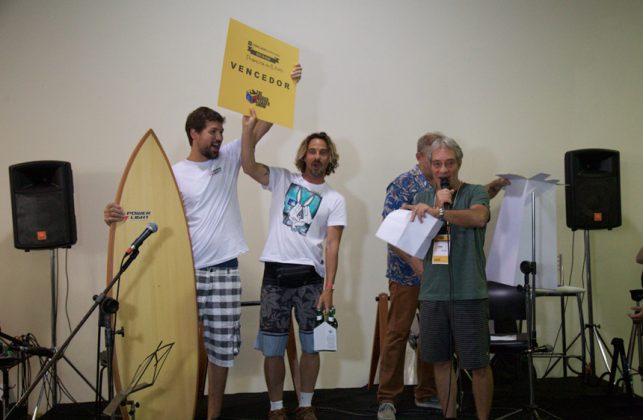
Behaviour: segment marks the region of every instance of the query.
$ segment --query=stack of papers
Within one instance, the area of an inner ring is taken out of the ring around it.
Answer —
[[[411,211],[403,209],[399,209],[389,213],[380,226],[376,234],[377,237],[409,254],[419,258],[424,259],[429,249],[432,240],[442,227],[443,222],[429,215],[425,215],[421,223],[417,218],[411,223]]]

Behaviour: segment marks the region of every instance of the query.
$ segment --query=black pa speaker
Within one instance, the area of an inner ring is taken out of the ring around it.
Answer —
[[[611,229],[622,225],[620,186],[620,164],[618,151],[602,149],[583,149],[565,152],[565,178],[566,220],[567,226],[573,230],[580,229]]]
[[[59,161],[35,161],[13,165],[9,167],[14,239],[15,248],[27,250],[36,249],[50,249],[64,247],[68,248],[77,242],[73,194],[73,183],[71,166],[69,162]]]

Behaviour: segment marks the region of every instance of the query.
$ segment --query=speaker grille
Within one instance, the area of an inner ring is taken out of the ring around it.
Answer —
[[[69,247],[76,243],[76,229],[73,199],[73,187],[71,166],[68,162],[54,161],[38,161],[14,165],[9,167],[11,187],[12,209],[15,247],[19,249],[48,249],[62,247]]]
[[[573,229],[610,229],[621,225],[620,179],[619,152],[611,150],[597,149],[583,149],[565,153],[566,210],[567,226]]]

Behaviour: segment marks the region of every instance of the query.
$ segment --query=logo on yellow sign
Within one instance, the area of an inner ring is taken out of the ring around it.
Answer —
[[[259,107],[264,108],[270,106],[269,98],[263,96],[262,92],[258,90],[253,89],[246,92],[246,99],[249,103],[254,104]]]

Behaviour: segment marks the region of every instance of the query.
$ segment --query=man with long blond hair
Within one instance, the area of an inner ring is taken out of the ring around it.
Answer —
[[[339,246],[346,221],[345,198],[329,186],[324,179],[337,169],[339,156],[331,138],[324,132],[310,134],[301,142],[294,162],[301,173],[294,173],[284,168],[270,167],[256,162],[253,134],[257,123],[256,115],[252,109],[249,116],[244,117],[242,139],[242,166],[244,171],[272,193],[267,241],[260,259],[265,265],[261,294],[260,326],[255,346],[264,356],[264,369],[270,403],[269,419],[282,420],[289,418],[282,402],[285,376],[284,354],[288,339],[291,313],[293,309],[297,320],[302,353],[299,366],[301,377],[299,402],[296,414],[297,420],[316,420],[312,403],[313,393],[320,366],[319,354],[314,350],[313,335],[316,310],[328,311],[333,306],[333,293],[338,263]]]

